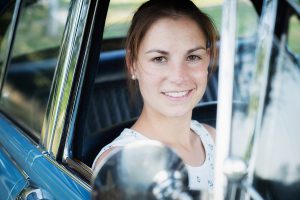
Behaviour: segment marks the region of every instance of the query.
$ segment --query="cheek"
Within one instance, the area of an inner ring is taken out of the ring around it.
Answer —
[[[137,71],[137,76],[138,80],[141,85],[149,86],[153,85],[153,86],[161,82],[163,78],[163,77],[162,73],[159,73],[159,71],[154,71],[148,70],[154,67],[153,66],[142,63],[144,65],[140,65]]]
[[[157,75],[153,75],[143,72],[140,71],[138,75],[138,79],[139,85],[141,91],[145,91],[149,93],[152,91],[154,91],[157,86],[159,86],[162,81],[162,79],[161,77]]]
[[[202,96],[206,89],[207,85],[207,79],[208,81],[206,73],[197,73],[199,74],[195,74],[193,77],[194,83],[196,85],[197,89],[197,93],[201,96]]]
[[[192,79],[194,79],[196,83],[201,84],[206,83],[207,81],[208,75],[208,71],[207,69],[209,68],[199,68],[192,70],[190,74],[192,75],[190,76],[194,78]]]

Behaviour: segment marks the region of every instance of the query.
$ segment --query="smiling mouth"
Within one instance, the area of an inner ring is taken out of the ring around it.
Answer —
[[[189,93],[193,90],[191,89],[192,90],[178,91],[166,92],[162,92],[163,94],[169,97],[175,98],[179,98],[184,97],[189,95]]]

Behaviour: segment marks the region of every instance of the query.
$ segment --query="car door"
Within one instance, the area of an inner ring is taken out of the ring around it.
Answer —
[[[85,0],[81,1],[28,1],[5,1],[1,8],[0,55],[1,83],[0,112],[0,152],[2,181],[0,186],[1,198],[14,199],[19,196],[25,199],[30,198],[53,199],[89,199],[91,190],[89,185],[85,182],[71,169],[62,164],[61,148],[64,148],[65,127],[68,122],[67,113],[75,101],[71,100],[74,94],[72,88],[77,92],[76,86],[80,85],[80,79],[86,65],[87,50],[90,44],[90,39],[94,25],[95,13],[103,15],[99,10],[98,2]]]

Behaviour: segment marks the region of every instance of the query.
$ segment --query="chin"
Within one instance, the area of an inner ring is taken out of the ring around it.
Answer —
[[[192,111],[192,109],[184,109],[180,110],[172,109],[174,110],[170,110],[163,113],[163,115],[168,116],[166,117],[171,117],[172,119],[172,117],[176,118],[183,117],[191,115]]]

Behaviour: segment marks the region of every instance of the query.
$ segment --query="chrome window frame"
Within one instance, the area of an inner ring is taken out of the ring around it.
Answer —
[[[74,173],[75,179],[89,190],[92,190],[89,184],[92,174],[92,170],[82,162],[73,159],[72,150],[72,143],[74,136],[77,118],[77,114],[87,67],[90,58],[92,42],[92,37],[96,25],[95,21],[101,7],[102,12],[109,0],[103,1],[82,0],[80,1],[72,1],[63,38],[59,57],[53,81],[48,104],[42,130],[41,147],[52,160],[56,163],[54,159],[62,161],[62,163],[78,172],[78,174]]]
[[[86,72],[87,66],[90,62],[92,56],[92,58],[96,57],[98,63],[98,57],[101,50],[102,42],[101,34],[103,34],[107,12],[109,6],[110,0],[103,1],[95,1],[93,6],[94,10],[93,14],[90,19],[90,28],[87,37],[87,44],[83,62],[82,70],[76,84],[75,95],[70,113],[68,130],[66,130],[67,134],[65,144],[63,151],[62,160],[65,164],[71,167],[77,171],[84,179],[87,183],[91,183],[93,170],[84,163],[79,160],[73,158],[73,152],[73,144],[72,144],[74,136],[76,132],[75,128],[86,125],[84,124],[75,124],[76,121],[80,123],[83,122],[81,118],[77,116],[77,111],[78,113],[82,112],[80,105],[82,89],[86,87],[84,81],[86,74],[91,72]],[[100,40],[101,44],[97,45],[97,40]],[[95,44],[92,44],[92,41],[96,43],[97,47],[95,47]],[[88,51],[93,47],[94,51]],[[100,48],[96,51],[95,48]],[[84,120],[85,123],[85,117]]]
[[[52,85],[46,113],[43,124],[41,138],[40,142],[43,147],[49,154],[52,158],[57,158],[63,133],[66,123],[66,116],[67,114],[71,96],[71,90],[74,84],[77,84],[73,81],[78,65],[78,61],[83,40],[83,38],[86,22],[87,24],[88,9],[90,5],[90,0],[82,0],[78,1],[71,1],[71,4],[63,37],[59,56]]]
[[[109,0],[99,1],[83,0],[71,1],[67,20],[61,45],[57,64],[52,84],[46,112],[43,123],[40,144],[40,149],[48,159],[51,159],[53,163],[71,175],[75,181],[84,186],[87,190],[91,191],[91,187],[90,183],[92,172],[90,168],[83,163],[73,158],[72,151],[72,142],[74,137],[76,124],[78,118],[77,114],[81,96],[81,92],[84,85],[85,75],[87,70],[87,66],[91,59],[95,57],[94,50],[90,50],[93,45],[92,41],[96,37],[101,37],[98,32],[101,28],[94,28],[99,25],[94,21],[99,21],[96,17],[104,15],[106,7],[109,3]],[[99,53],[97,53],[96,58],[98,60]],[[67,167],[73,169],[71,172]],[[56,161],[61,161],[61,164]]]
[[[228,183],[229,176],[226,176],[225,165],[225,161],[230,159],[231,133],[232,113],[232,109],[234,62],[235,49],[230,47],[235,46],[236,18],[236,8],[237,0],[225,0],[223,8],[222,25],[222,34],[220,46],[220,60],[219,79],[218,98],[219,96],[217,115],[217,124],[215,172],[214,199],[217,200],[225,199]],[[251,187],[254,170],[254,166],[257,142],[258,143],[263,114],[264,105],[268,76],[272,43],[276,18],[277,0],[264,0],[260,17],[259,30],[258,34],[257,45],[255,51],[256,58],[254,66],[255,69],[264,69],[254,81],[258,82],[261,89],[257,95],[259,99],[257,113],[255,120],[256,127],[253,136],[253,146],[247,170],[249,177],[245,179],[246,183],[242,183],[246,192],[245,199],[250,199],[250,196],[255,199],[261,199],[260,195]],[[231,196],[230,199],[235,197]]]
[[[237,0],[225,0],[223,6],[222,20],[221,31],[220,50],[219,67],[219,71],[218,106],[217,110],[216,139],[216,153],[214,179],[215,179],[214,188],[214,200],[224,200],[225,188],[227,183],[226,177],[223,172],[224,160],[228,157],[229,153],[230,139],[231,131],[232,109],[233,87],[234,70],[235,50],[232,46],[235,47],[236,33]]]

